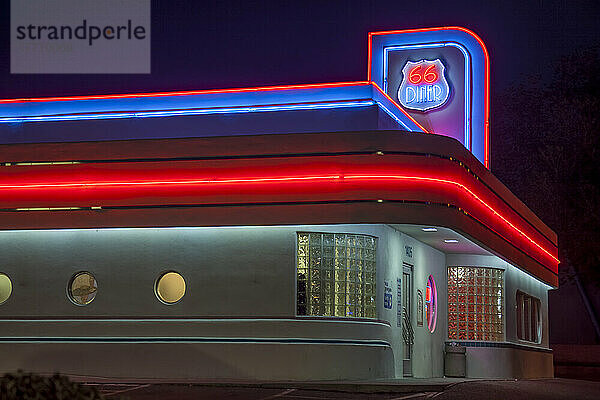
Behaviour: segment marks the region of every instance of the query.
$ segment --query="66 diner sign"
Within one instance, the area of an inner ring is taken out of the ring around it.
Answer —
[[[417,62],[407,61],[402,70],[403,76],[397,95],[401,105],[408,109],[423,111],[434,109],[442,106],[447,102],[450,92],[450,88],[445,76],[445,67],[439,58],[434,60],[422,60]]]

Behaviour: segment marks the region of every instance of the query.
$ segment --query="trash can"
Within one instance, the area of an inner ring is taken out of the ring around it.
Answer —
[[[466,377],[466,350],[465,346],[462,346],[455,342],[451,342],[445,345],[444,373],[445,377]]]

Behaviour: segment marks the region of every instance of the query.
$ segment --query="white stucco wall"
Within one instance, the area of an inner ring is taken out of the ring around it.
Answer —
[[[413,349],[413,376],[425,378],[443,376],[444,360],[444,345],[447,334],[447,286],[445,254],[406,235],[403,235],[404,242],[413,247],[413,256],[412,261],[405,256],[405,262],[414,264],[413,275],[413,306],[412,320],[415,333],[415,341]],[[425,303],[425,290],[429,275],[432,275],[436,284],[438,301],[436,326],[433,334],[428,330],[426,316],[424,311],[423,326],[417,327],[416,293],[418,288],[423,294],[423,302]]]
[[[135,357],[116,357],[118,349],[129,348],[156,360],[172,360],[171,353],[185,354],[184,348],[190,349],[188,358],[182,358],[179,370],[195,371],[207,377],[222,378],[281,379],[349,379],[388,378],[395,376],[392,329],[385,323],[369,320],[296,318],[296,237],[298,231],[342,232],[374,235],[379,237],[377,302],[381,303],[380,289],[389,264],[388,234],[394,231],[382,225],[338,225],[326,226],[226,227],[204,228],[0,231],[0,272],[6,273],[13,281],[13,294],[0,308],[0,348],[1,354],[9,354],[0,363],[1,370],[46,368],[79,374],[115,374],[120,377],[135,376],[135,368],[126,361],[135,362]],[[67,297],[67,284],[77,271],[92,271],[98,282],[98,294],[92,303],[84,307],[73,305]],[[154,286],[157,276],[168,270],[178,271],[186,279],[186,295],[175,305],[165,305],[155,297]],[[148,360],[147,367],[139,374],[176,377],[177,373]],[[97,358],[98,354],[125,362],[119,369],[102,368],[103,362],[85,363],[86,357]],[[68,349],[72,357],[55,357]],[[213,366],[207,369],[197,369],[205,363]],[[66,346],[65,340],[74,342],[72,347]]]
[[[403,340],[398,308],[403,293],[398,297],[398,280],[402,278],[403,262],[413,266],[412,305],[411,315],[415,336],[412,357],[413,377],[443,377],[445,341],[447,337],[447,265],[490,266],[505,269],[505,333],[507,342],[541,348],[548,348],[547,286],[495,256],[445,254],[387,225],[354,225],[189,228],[11,231],[0,232],[0,270],[12,279],[13,292],[9,300],[0,306],[0,351],[7,356],[0,363],[1,370],[42,366],[50,368],[54,359],[60,363],[55,369],[85,374],[85,355],[111,354],[118,355],[110,349],[128,348],[119,345],[111,346],[102,338],[130,339],[137,353],[169,361],[173,352],[185,353],[184,348],[194,349],[187,361],[191,370],[217,378],[238,377],[257,379],[344,379],[403,377]],[[377,321],[343,319],[296,318],[296,292],[297,232],[363,233],[377,237]],[[484,370],[490,376],[510,376],[515,371],[525,371],[528,360],[540,364],[540,371],[547,371],[547,357],[525,350],[468,348],[468,366],[471,376]],[[543,336],[541,345],[523,343],[516,338],[515,299],[517,289],[539,298],[542,303]],[[155,280],[163,271],[174,270],[184,275],[187,285],[185,297],[178,304],[166,305],[158,301],[154,293]],[[98,295],[92,303],[84,307],[73,305],[66,296],[68,280],[78,271],[91,271],[98,281]],[[436,331],[429,332],[425,315],[422,327],[417,325],[417,289],[424,294],[429,274],[435,278],[438,297]],[[148,365],[143,377],[172,376],[168,369]],[[217,365],[211,371],[194,369],[203,355]],[[391,289],[393,307],[385,309],[383,298],[386,281]],[[259,352],[266,361],[261,368],[253,369],[251,362]],[[85,339],[90,341],[69,347],[63,342],[65,338]],[[135,371],[124,364],[117,375],[135,377]],[[276,364],[286,359],[294,360],[294,367],[282,368]],[[68,349],[72,349],[73,357],[52,357]],[[96,363],[90,374],[103,372],[102,363]],[[16,338],[37,339],[14,346]],[[158,343],[139,343],[140,338],[151,338]],[[412,257],[405,252],[406,245],[412,247]],[[50,342],[58,337],[62,342]],[[306,354],[316,355],[308,360]]]

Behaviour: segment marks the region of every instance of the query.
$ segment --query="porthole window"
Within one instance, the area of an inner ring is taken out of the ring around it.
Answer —
[[[10,296],[12,292],[12,283],[10,279],[6,274],[0,273],[0,304],[2,304],[7,301]]]
[[[155,293],[159,300],[166,304],[173,304],[178,302],[185,295],[186,285],[184,278],[177,272],[172,271],[162,274],[157,280],[155,286]]]
[[[426,317],[429,331],[432,333],[435,331],[437,315],[437,291],[436,287],[435,282],[432,275],[430,275],[427,282],[425,298]]]
[[[68,290],[68,295],[70,300],[77,305],[86,305],[92,302],[96,296],[98,288],[97,282],[94,276],[89,272],[80,272],[75,274],[69,283]]]

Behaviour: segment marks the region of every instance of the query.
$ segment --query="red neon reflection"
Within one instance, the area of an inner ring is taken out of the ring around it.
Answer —
[[[472,31],[463,27],[453,26],[446,27],[425,28],[402,30],[381,31],[375,32],[370,32],[368,36],[368,62],[367,79],[370,83],[372,80],[371,76],[372,74],[371,68],[372,54],[372,36],[380,35],[423,32],[449,30],[456,30],[461,31],[473,37],[479,44],[484,54],[485,64],[485,75],[484,84],[485,88],[484,101],[484,164],[488,169],[490,168],[489,159],[489,101],[490,79],[490,64],[488,51],[484,43],[480,37]]]
[[[283,190],[278,185],[285,183],[311,183],[322,182],[327,184],[340,183],[346,181],[360,181],[365,187],[375,181],[404,181],[408,183],[422,182],[446,185],[452,186],[467,194],[491,213],[499,220],[557,263],[559,259],[501,214],[465,185],[457,181],[432,177],[413,175],[383,174],[358,174],[354,173],[340,174],[318,174],[299,176],[282,176],[250,177],[220,179],[216,178],[176,179],[116,180],[92,181],[83,180],[79,181],[47,183],[48,182],[12,184],[0,184],[0,191],[6,191],[9,202],[13,197],[10,192],[15,190],[28,191],[39,189],[76,189],[83,193],[91,189],[110,188],[117,189],[115,193],[131,191],[133,187],[154,187],[158,189],[168,187],[190,187],[199,185],[213,187],[217,186],[244,185],[251,184],[252,188],[241,188],[232,191],[237,194],[242,190],[258,191],[260,189],[252,184],[269,184],[274,191]],[[311,191],[324,191],[311,185]],[[69,197],[69,193],[61,191],[60,195]],[[41,193],[46,200],[49,193]],[[152,171],[147,171],[148,177],[151,176]],[[194,196],[201,196],[203,193],[198,193]],[[160,191],[159,196],[166,194]],[[118,170],[112,172],[118,174]],[[138,196],[146,195],[138,193]],[[178,189],[179,192],[185,189]]]

